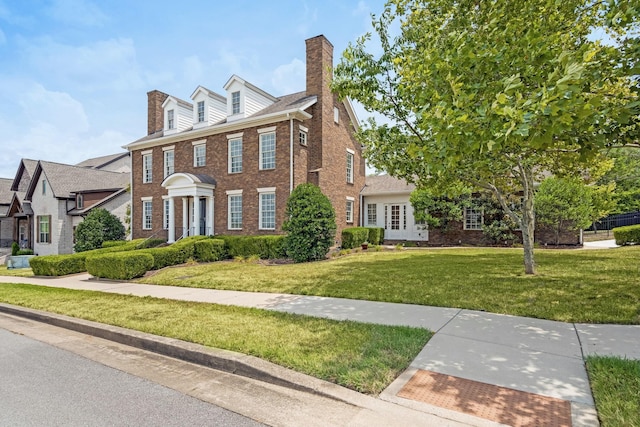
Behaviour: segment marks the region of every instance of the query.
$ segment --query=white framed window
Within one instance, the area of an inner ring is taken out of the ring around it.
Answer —
[[[163,229],[165,229],[165,230],[169,228],[169,208],[170,200],[168,199],[164,199],[163,202]]]
[[[242,156],[242,151],[243,143],[242,138],[234,138],[228,140],[228,173],[238,173],[242,172],[243,167]]]
[[[483,209],[470,208],[468,207],[464,209],[464,230],[482,230],[483,220]]]
[[[202,167],[206,165],[206,144],[197,144],[199,145],[194,145],[194,150],[193,154],[194,158],[194,167]]]
[[[166,149],[168,150],[164,150],[164,178],[166,178],[174,173],[175,170],[174,163],[175,154],[173,149]]]
[[[354,206],[354,199],[350,197],[347,197],[346,204],[346,222],[349,223],[353,223],[353,219],[354,215],[353,216]]]
[[[258,189],[259,193],[259,230],[274,230],[276,227],[276,197],[274,188],[270,188],[268,189]]]
[[[339,123],[339,109],[336,107],[334,107],[334,121],[335,123]]]
[[[239,114],[240,112],[240,93],[241,92],[237,91],[232,93],[232,114]]]
[[[147,230],[152,230],[152,200],[148,199],[142,199],[142,229]]]
[[[260,134],[260,170],[271,169],[275,169],[276,165],[276,136],[275,132],[269,132]]]
[[[172,109],[167,111],[167,129],[169,129],[170,130],[175,128],[175,123],[174,110]]]
[[[146,153],[144,154],[143,155],[143,183],[151,183],[152,181],[152,154],[150,153]]]
[[[76,208],[79,209],[83,209],[84,207],[84,199],[83,194],[77,194],[76,197]]]
[[[51,232],[50,228],[51,222],[51,215],[46,215],[37,217],[38,235],[38,243],[51,243]]]
[[[197,104],[197,118],[199,123],[204,122],[205,120],[205,105],[204,101],[199,101]]]
[[[367,225],[377,225],[377,204],[373,204],[369,203],[371,204],[367,204]]]
[[[349,150],[347,150],[346,159],[346,179],[347,183],[353,184],[354,180],[354,155],[353,151]]]
[[[47,180],[43,179],[42,182],[42,195],[46,195],[47,191]]]
[[[300,145],[307,146],[308,144],[308,128],[301,126],[300,125],[299,132],[299,141]]]
[[[238,230],[242,229],[243,224],[242,205],[242,190],[236,190],[232,191],[227,191],[228,201],[228,230]]]

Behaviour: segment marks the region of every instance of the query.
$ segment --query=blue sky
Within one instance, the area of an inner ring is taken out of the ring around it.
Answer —
[[[231,75],[236,74],[271,94],[277,96],[304,90],[305,61],[305,39],[324,33],[334,47],[334,64],[351,41],[371,30],[371,12],[379,16],[384,6],[384,0],[262,1],[153,0],[0,0],[0,134],[2,138],[0,154],[0,177],[14,178],[21,157],[73,164],[89,158],[123,151],[121,146],[146,135],[146,92],[157,89],[187,100],[199,84],[219,93]],[[358,108],[359,119],[365,119],[365,113]]]

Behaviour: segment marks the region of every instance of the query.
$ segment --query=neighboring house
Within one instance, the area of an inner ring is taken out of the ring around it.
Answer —
[[[413,207],[410,202],[410,196],[415,187],[403,180],[386,175],[366,176],[365,186],[361,193],[363,205],[361,223],[367,227],[383,227],[385,240],[389,243],[405,242],[405,241],[432,246],[471,245],[485,245],[490,243],[483,232],[483,225],[490,220],[481,209],[464,208],[462,222],[454,222],[449,225],[446,231],[438,229],[429,229],[426,225],[415,220]],[[551,230],[538,226],[535,232],[535,242],[541,245],[555,245],[555,235]],[[581,231],[565,230],[560,237],[560,245],[582,245]],[[520,235],[520,231],[515,230],[513,234]]]
[[[124,147],[131,152],[132,174],[132,238],[160,237],[172,242],[187,235],[234,234],[281,234],[287,198],[297,185],[309,182],[317,185],[330,200],[336,212],[337,239],[344,228],[358,225],[360,206],[360,192],[364,186],[365,166],[360,147],[354,136],[358,123],[349,100],[341,101],[330,90],[333,65],[333,46],[323,35],[306,40],[306,91],[275,97],[235,75],[226,82],[223,96],[201,86],[195,89],[189,102],[156,90],[148,92],[148,135]]]
[[[73,252],[75,228],[93,208],[103,207],[116,216],[124,223],[127,207],[130,203],[128,163],[128,152],[115,155],[90,159],[76,166],[50,162],[23,159],[13,180],[10,189],[12,197],[7,216],[11,223],[11,242],[16,241],[24,248],[32,248],[37,255],[64,254]]]
[[[13,241],[12,229],[13,221],[8,215],[9,210],[13,196],[13,192],[11,191],[12,179],[0,178],[0,247],[10,247]]]

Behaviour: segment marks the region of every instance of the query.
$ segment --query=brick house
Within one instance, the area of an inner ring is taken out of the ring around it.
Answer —
[[[146,136],[125,146],[131,153],[132,177],[132,238],[159,237],[172,242],[186,235],[237,234],[281,234],[287,198],[297,185],[309,182],[316,184],[331,201],[336,213],[337,239],[343,228],[357,225],[360,214],[360,191],[364,187],[365,165],[360,146],[353,135],[358,123],[350,102],[340,100],[330,90],[333,65],[333,46],[323,35],[306,40],[306,91],[275,97],[235,75],[228,80],[221,95],[201,86],[194,91],[189,102],[156,90],[148,92],[148,127]]]

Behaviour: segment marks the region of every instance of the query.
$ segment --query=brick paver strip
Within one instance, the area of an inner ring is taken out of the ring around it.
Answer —
[[[571,407],[570,402],[559,399],[525,392],[424,370],[418,370],[399,392],[397,396],[444,408],[454,410],[515,427],[535,426],[558,427],[571,427]]]

